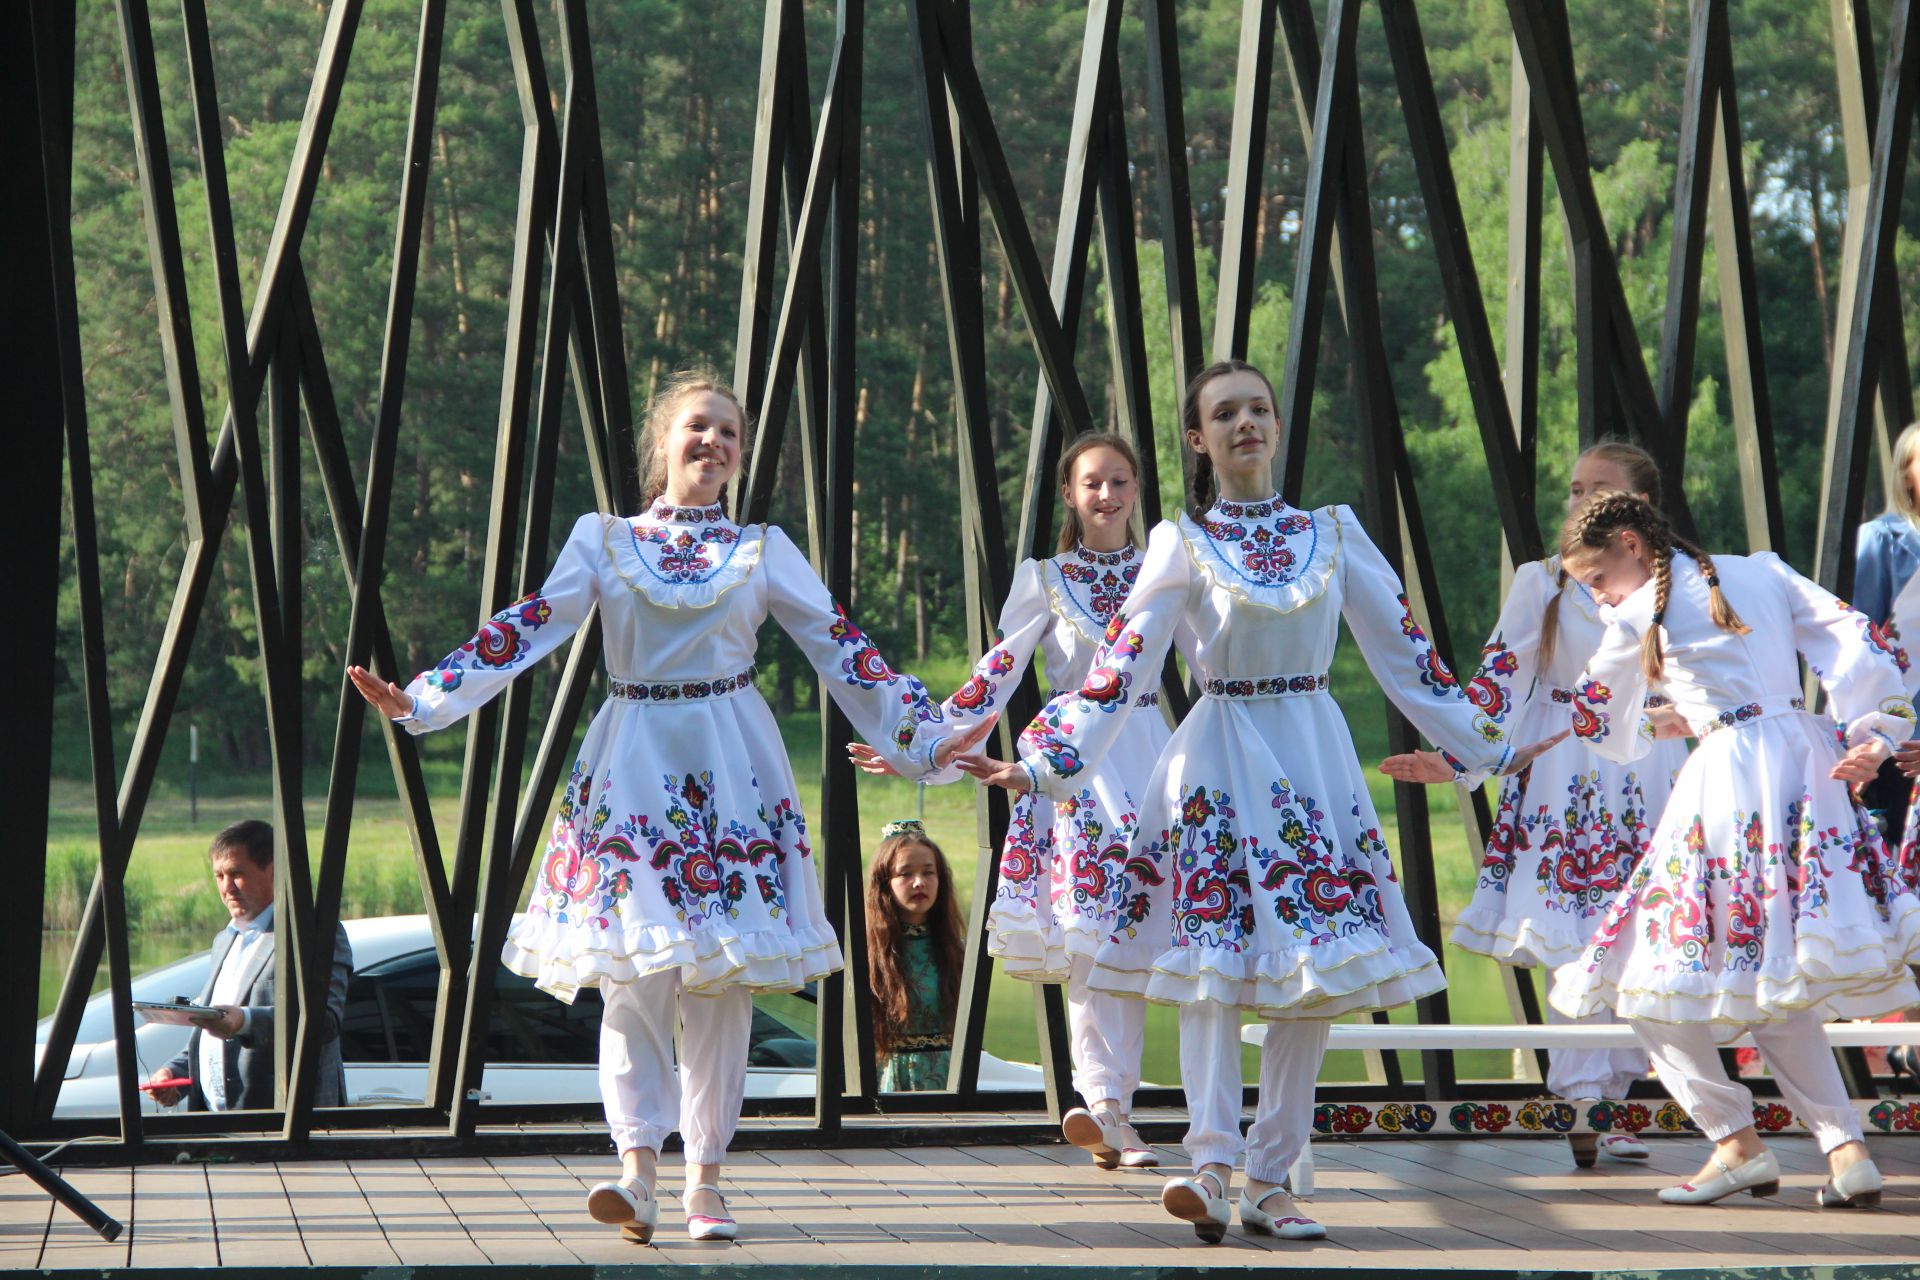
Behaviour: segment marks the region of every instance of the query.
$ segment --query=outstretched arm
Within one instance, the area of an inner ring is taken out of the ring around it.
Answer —
[[[349,667],[349,677],[366,700],[415,735],[446,727],[484,705],[576,631],[598,600],[597,558],[604,553],[604,516],[589,513],[577,521],[559,558],[542,587],[492,616],[469,640],[444,657],[432,670],[418,674],[404,689],[362,667]]]

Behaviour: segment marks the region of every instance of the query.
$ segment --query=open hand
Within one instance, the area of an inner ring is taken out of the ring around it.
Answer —
[[[1868,742],[1851,747],[1830,772],[1831,778],[1855,784],[1869,782],[1877,776],[1880,765],[1886,758],[1886,750],[1883,744],[1876,742]]]
[[[847,749],[850,760],[858,769],[876,776],[903,776],[878,751],[864,743],[850,742]]]
[[[945,768],[957,758],[971,752],[989,733],[998,717],[997,713],[987,717],[974,727],[950,735],[941,741],[934,752],[934,766],[936,771]]]
[[[985,784],[999,786],[1017,793],[1023,793],[1031,789],[1031,781],[1026,771],[1018,765],[995,760],[983,754],[957,756],[955,763],[961,770]]]
[[[1539,756],[1568,737],[1570,730],[1563,730],[1547,738],[1515,750],[1506,768],[1501,771],[1501,776],[1512,776],[1522,771]]]
[[[1414,783],[1435,784],[1453,781],[1457,774],[1438,752],[1417,750],[1385,758],[1379,765],[1380,772],[1399,781]]]
[[[396,685],[389,681],[382,681],[364,667],[348,666],[347,670],[352,683],[365,699],[389,719],[411,714],[413,708],[411,699]]]

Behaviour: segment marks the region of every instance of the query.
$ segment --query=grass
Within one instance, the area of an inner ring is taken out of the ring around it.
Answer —
[[[270,789],[265,779],[225,776],[202,784],[197,822],[178,767],[164,770],[143,819],[128,868],[127,901],[138,970],[198,948],[228,918],[207,878],[206,849],[211,835],[230,820],[270,815]],[[348,918],[417,913],[424,909],[411,841],[382,750],[369,751],[353,812],[342,912]],[[50,1010],[67,946],[59,933],[76,925],[98,860],[91,794],[87,784],[56,779],[51,810],[45,928],[49,931],[41,982],[42,1013]],[[1386,751],[1380,694],[1352,646],[1342,645],[1333,683],[1348,718],[1383,824],[1396,821],[1391,784],[1371,768]],[[977,836],[975,789],[965,784],[924,789],[924,821],[929,834],[948,855],[963,908],[970,902],[984,856]],[[1445,793],[1431,792],[1434,877],[1443,920],[1448,925],[1470,897],[1477,864]],[[1031,985],[1001,976],[996,967],[990,990],[987,1049],[1010,1060],[1034,1061],[1038,1042]],[[1497,965],[1446,947],[1453,1020],[1503,1022],[1510,1017]],[[462,733],[456,729],[427,740],[426,770],[436,826],[449,852],[457,829]],[[922,800],[912,782],[860,775],[857,789],[863,850],[870,853],[882,822],[915,814]],[[819,810],[819,716],[809,710],[782,719],[781,730],[796,771],[803,808]],[[1171,1008],[1150,1008],[1144,1076],[1152,1082],[1178,1082],[1177,1019]],[[923,663],[916,672],[935,690],[953,689],[966,675],[964,659]],[[1460,1054],[1462,1076],[1507,1077],[1511,1064],[1504,1053]],[[1366,1078],[1359,1054],[1332,1054],[1322,1077],[1331,1080]],[[316,859],[323,808],[311,798],[305,807]],[[307,779],[307,796],[325,796],[326,772],[315,769]],[[1420,1072],[1417,1055],[1402,1056],[1410,1079]],[[1395,1012],[1395,1020],[1413,1020],[1408,1009]]]

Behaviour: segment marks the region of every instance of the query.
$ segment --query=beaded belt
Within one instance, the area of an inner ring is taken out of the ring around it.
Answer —
[[[905,1036],[896,1040],[891,1051],[895,1053],[921,1053],[947,1051],[952,1047],[952,1033],[931,1033],[927,1034]]]
[[[1575,696],[1575,690],[1559,687],[1550,687],[1548,691],[1551,701],[1560,704],[1571,704]],[[1644,699],[1644,706],[1648,708],[1658,708],[1672,706],[1671,701],[1666,695],[1650,693]]]
[[[639,702],[662,702],[709,699],[729,695],[752,686],[757,668],[750,667],[740,673],[711,680],[656,682],[631,682],[615,678],[610,680],[610,697]]]
[[[1726,728],[1737,727],[1792,712],[1805,712],[1806,706],[1804,697],[1794,696],[1788,700],[1770,699],[1723,710],[1705,721],[1692,723],[1697,737],[1702,738]]]
[[[1241,679],[1210,678],[1202,682],[1202,693],[1206,696],[1224,698],[1264,698],[1297,696],[1327,692],[1331,680],[1327,673],[1287,675]]]
[[[1131,700],[1132,706],[1151,707],[1158,706],[1160,702],[1160,694],[1156,691],[1146,691]],[[1047,691],[1045,701],[1049,702],[1064,697],[1079,697],[1078,690],[1065,690],[1057,688],[1051,688]]]

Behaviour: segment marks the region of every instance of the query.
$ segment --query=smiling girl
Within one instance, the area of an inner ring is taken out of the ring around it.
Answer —
[[[1059,801],[1029,791],[1014,804],[987,927],[987,950],[1000,958],[1008,976],[1034,982],[1064,982],[1075,1088],[1086,1102],[1063,1115],[1062,1134],[1104,1168],[1153,1166],[1159,1158],[1130,1125],[1131,1102],[1140,1080],[1145,1014],[1143,1002],[1091,990],[1087,981],[1096,951],[1122,923],[1116,894],[1143,789],[1170,733],[1150,689],[1130,702],[1119,745]],[[944,705],[949,719],[957,725],[996,714],[1038,651],[1056,690],[1082,685],[1107,627],[1134,584],[1142,560],[1131,527],[1138,491],[1138,463],[1131,445],[1117,434],[1091,433],[1076,438],[1063,452],[1057,470],[1064,517],[1055,557],[1021,562],[999,620],[1001,639],[976,665],[970,679]],[[870,747],[855,746],[854,759],[871,773],[891,771]]]
[[[1311,1133],[1314,1089],[1330,1019],[1347,1012],[1395,1007],[1445,986],[1435,955],[1415,934],[1342,713],[1328,693],[1328,671],[1343,618],[1384,690],[1405,713],[1469,769],[1522,765],[1548,743],[1519,749],[1465,697],[1413,618],[1396,575],[1345,506],[1301,511],[1274,494],[1270,469],[1279,436],[1272,385],[1253,365],[1230,360],[1205,368],[1188,387],[1181,416],[1187,442],[1199,456],[1195,513],[1154,529],[1136,581],[1077,691],[1056,696],[1023,735],[1017,763],[963,755],[960,767],[987,782],[1068,801],[1122,740],[1127,709],[1155,686],[1177,631],[1203,695],[1163,750],[1141,795],[1137,828],[1115,882],[1120,915],[1092,965],[1091,988],[1179,1005],[1182,1077],[1192,1118],[1185,1145],[1196,1175],[1167,1182],[1162,1205],[1211,1243],[1222,1239],[1234,1209],[1228,1193],[1234,1161],[1247,1152],[1247,1185],[1238,1204],[1243,1227],[1299,1240],[1326,1234],[1290,1202],[1283,1179]],[[1255,1123],[1242,1141],[1240,1012],[1266,1020]]]
[[[1818,1203],[1839,1208],[1878,1203],[1882,1181],[1861,1140],[1861,1126],[1819,1024],[1833,1017],[1871,1017],[1920,1003],[1909,963],[1920,958],[1920,903],[1895,875],[1880,835],[1848,789],[1872,778],[1896,742],[1905,742],[1915,716],[1898,665],[1869,621],[1768,553],[1711,557],[1675,535],[1661,512],[1632,495],[1612,493],[1588,501],[1568,520],[1561,537],[1562,564],[1604,604],[1605,636],[1574,689],[1570,711],[1577,735],[1599,754],[1625,762],[1641,757],[1658,731],[1643,703],[1649,684],[1660,686],[1699,745],[1681,770],[1663,816],[1631,881],[1614,899],[1581,957],[1558,971],[1551,1000],[1571,1018],[1611,1007],[1632,1025],[1668,1089],[1716,1147],[1693,1179],[1660,1192],[1663,1202],[1702,1204],[1745,1190],[1756,1196],[1778,1192],[1780,1166],[1756,1135],[1750,1092],[1725,1074],[1716,1048],[1748,1029],[1798,1118],[1814,1133],[1833,1174]],[[1831,712],[1844,719],[1840,746],[1832,720],[1808,713],[1801,693],[1796,649],[1825,684]]]
[[[681,1129],[688,1169],[687,1226],[693,1239],[732,1239],[736,1229],[716,1183],[742,1109],[754,991],[791,992],[842,967],[841,950],[828,922],[794,778],[775,720],[753,683],[757,630],[769,613],[790,634],[849,720],[907,777],[928,773],[985,731],[954,738],[940,708],[913,677],[895,673],[829,595],[805,557],[777,527],[733,523],[721,500],[741,461],[746,418],[733,392],[714,375],[696,372],[674,376],[650,406],[640,450],[645,509],[635,517],[581,516],[544,586],[486,621],[476,635],[402,689],[356,666],[349,674],[367,700],[415,734],[446,727],[480,707],[575,632],[598,606],[609,670],[609,696],[588,728],[522,915],[513,923],[503,956],[508,967],[569,1004],[582,987],[599,987],[604,1004],[599,1079],[624,1176],[591,1189],[588,1212],[646,1243],[659,1219],[654,1190],[658,1152],[669,1131]],[[680,1078],[674,1076],[675,1009],[681,1025]]]

